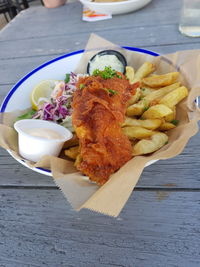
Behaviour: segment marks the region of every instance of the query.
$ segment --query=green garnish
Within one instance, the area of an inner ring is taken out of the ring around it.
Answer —
[[[115,77],[115,76],[121,79],[123,78],[118,74],[117,73],[116,71],[109,66],[106,66],[103,71],[101,71],[98,69],[96,69],[94,70],[92,75],[95,76],[99,76],[103,78],[104,79],[109,79]]]
[[[141,88],[142,91],[145,91],[145,88]]]
[[[149,108],[149,106],[145,106],[144,109],[144,111],[147,111]]]
[[[86,86],[84,84],[80,84],[79,88],[80,86],[80,89],[82,89]]]
[[[116,74],[116,76],[117,78],[122,79],[122,76],[118,74]]]
[[[118,92],[114,90],[110,89],[107,89],[110,94],[114,95],[118,94]]]
[[[170,122],[176,126],[179,124],[179,120],[173,120]]]
[[[68,83],[70,80],[70,74],[68,72],[65,77],[65,83]]]
[[[168,144],[168,140],[167,142],[166,140],[165,145]]]
[[[26,119],[31,119],[36,112],[35,110],[31,110],[26,113],[17,117],[16,120],[16,121]]]

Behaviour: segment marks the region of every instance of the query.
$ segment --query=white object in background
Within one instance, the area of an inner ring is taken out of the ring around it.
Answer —
[[[80,0],[81,3],[88,8],[97,12],[114,15],[127,13],[132,12],[139,9],[143,7],[152,1],[153,0],[130,0],[118,2],[93,2],[90,0]]]
[[[91,10],[86,7],[83,7],[83,15],[82,17],[83,21],[88,21],[90,22],[104,20],[113,18],[112,17],[112,15],[103,13],[99,13],[95,11]]]
[[[183,1],[180,19],[179,27],[179,31],[183,34],[190,37],[200,37],[200,0],[181,0]]]
[[[47,121],[34,119],[27,119],[18,121],[13,125],[15,129],[18,133],[18,137],[19,153],[22,157],[31,161],[36,162],[42,158],[42,156],[47,155],[58,156],[63,146],[64,142],[72,138],[72,133],[67,129],[55,123]],[[47,138],[43,137],[34,136],[29,132],[33,129],[37,128],[39,129],[38,133],[40,134],[42,128],[47,132]],[[55,132],[59,136],[54,137],[59,139],[50,138],[51,132]],[[49,132],[48,134],[48,130],[50,130]]]
[[[65,4],[67,0],[43,0],[43,2],[45,6],[45,7],[50,8],[55,8],[61,6]]]

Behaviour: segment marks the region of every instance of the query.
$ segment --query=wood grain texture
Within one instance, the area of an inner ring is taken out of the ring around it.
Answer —
[[[59,190],[33,190],[0,190],[0,253],[0,262],[6,266],[26,266],[27,263],[31,266],[103,266],[152,266],[156,267],[175,266],[185,267],[192,266],[198,267],[200,262],[199,245],[200,247],[199,232],[200,211],[199,206],[199,193],[195,192],[161,192],[134,192],[120,216],[120,218],[116,219],[93,213],[85,210],[77,213],[70,208]]]
[[[70,34],[73,35],[77,35],[77,33],[84,33],[93,31],[97,32],[102,30],[110,32],[115,29],[117,30],[130,28],[132,29],[144,26],[146,27],[159,25],[168,25],[177,23],[179,17],[181,2],[178,0],[169,4],[165,1],[154,0],[144,8],[136,12],[123,15],[113,16],[112,21],[108,20],[93,22],[92,24],[88,22],[83,22],[81,17],[82,11],[82,6],[79,2],[67,4],[61,8],[53,9],[47,9],[43,7],[34,7],[20,13],[15,19],[12,24],[8,25],[1,34],[0,41],[32,38],[46,36],[66,35]],[[26,23],[26,27],[21,27],[24,21]],[[56,26],[60,24],[60,28]]]
[[[0,267],[49,266],[78,266],[91,267],[95,266],[154,267],[194,267],[200,266],[200,241],[199,237],[200,213],[200,151],[199,144],[200,132],[189,142],[182,154],[173,159],[159,161],[145,169],[134,192],[122,212],[119,218],[115,219],[84,210],[78,213],[73,211],[61,192],[57,189],[51,178],[34,172],[19,164],[4,150],[0,148]],[[189,38],[181,35],[178,31],[178,24],[181,1],[154,0],[148,5],[139,11],[124,15],[114,16],[112,20],[108,20],[91,23],[83,22],[81,18],[82,6],[78,2],[54,9],[46,9],[42,7],[34,7],[20,13],[0,34],[0,102],[15,83],[26,74],[39,65],[59,55],[77,50],[83,49],[91,32],[96,33],[119,45],[142,47],[163,54],[188,49],[199,49],[199,39]]]
[[[6,59],[10,60],[18,59],[18,58],[42,56],[50,55],[57,56],[77,50],[84,49],[90,33],[81,33],[77,35],[70,35],[46,37],[38,37],[33,39],[17,40],[16,39],[14,48],[11,41],[0,42],[1,51],[0,52],[0,59],[6,60]],[[146,35],[146,28],[141,29],[138,33],[138,29],[132,30],[131,28],[124,31],[119,35],[117,34],[117,30],[110,32],[106,32],[104,31],[97,33],[103,37],[111,40],[115,43],[120,45],[137,47],[146,48],[153,51],[164,54],[174,52],[178,50],[195,49],[199,49],[199,43],[196,38],[194,41],[186,37],[182,36],[177,40],[177,29],[172,29],[171,26],[162,26],[165,28],[161,29],[165,32],[173,30],[174,36],[170,35],[160,36],[159,31],[155,30],[155,26],[148,30],[151,31]],[[18,47],[18,53],[16,53],[16,47]],[[169,42],[171,46],[165,44]],[[8,51],[7,47],[11,48]],[[137,35],[137,38],[134,37]]]

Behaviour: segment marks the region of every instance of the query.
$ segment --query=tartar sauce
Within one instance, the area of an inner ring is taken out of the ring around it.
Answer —
[[[123,72],[124,68],[124,67],[121,61],[114,55],[97,55],[90,63],[90,74],[92,74],[95,69],[98,69],[102,71],[106,66],[110,66],[113,69],[120,72]]]
[[[39,137],[50,140],[57,139],[63,139],[63,136],[61,134],[54,130],[47,128],[30,128],[25,130],[26,133],[32,136]]]

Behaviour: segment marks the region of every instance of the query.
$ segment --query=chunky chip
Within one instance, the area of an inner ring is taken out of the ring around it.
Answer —
[[[148,77],[142,79],[142,83],[150,87],[160,87],[167,86],[171,84],[176,82],[179,76],[179,72],[173,72],[169,73],[161,75],[155,75]]]
[[[139,155],[148,154],[154,152],[159,149],[163,146],[168,142],[168,136],[164,133],[156,132],[158,133],[153,134],[149,139],[145,139],[141,140],[135,145],[134,145],[133,149],[133,153],[132,153],[134,156]]]

